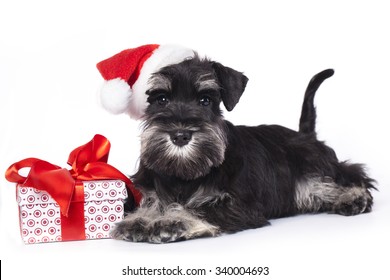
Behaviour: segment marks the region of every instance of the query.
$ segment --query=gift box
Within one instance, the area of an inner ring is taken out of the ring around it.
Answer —
[[[6,180],[17,183],[16,197],[19,207],[20,225],[22,238],[24,242],[28,244],[45,242],[79,240],[109,238],[110,231],[115,224],[124,218],[124,201],[127,197],[134,207],[138,206],[142,195],[135,189],[130,179],[115,168],[107,163],[110,146],[109,142],[104,136],[96,135],[91,141],[84,145],[77,148],[70,153],[68,163],[72,168],[68,170],[36,158],[28,158],[15,163],[6,170]],[[26,167],[31,168],[26,178],[20,175],[19,170]]]
[[[45,191],[41,191],[31,187],[17,187],[17,201],[19,206],[21,235],[24,242],[30,244],[35,243],[68,240],[93,239],[110,238],[109,233],[115,224],[124,218],[124,201],[127,197],[127,192],[125,183],[119,180],[110,180],[108,181],[90,181],[82,182],[82,189],[77,190],[83,194],[77,194],[71,202],[70,207],[75,213],[67,217],[61,214],[59,204]]]

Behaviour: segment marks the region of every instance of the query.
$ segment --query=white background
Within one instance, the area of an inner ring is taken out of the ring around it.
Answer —
[[[96,63],[124,49],[148,43],[175,43],[190,47],[228,66],[244,72],[250,79],[245,93],[234,111],[224,115],[235,124],[254,125],[264,123],[276,123],[296,130],[304,91],[311,76],[326,68],[335,68],[335,76],[325,82],[317,94],[319,137],[335,149],[340,159],[366,163],[371,176],[378,181],[379,192],[374,192],[375,202],[373,213],[351,217],[324,214],[299,216],[272,221],[272,226],[212,239],[202,239],[166,245],[137,244],[111,240],[68,242],[23,246],[19,234],[15,187],[0,176],[1,211],[0,254],[2,261],[2,279],[76,279],[125,279],[130,276],[121,276],[122,268],[145,266],[149,268],[173,267],[213,269],[218,266],[269,266],[271,271],[267,279],[384,279],[388,278],[390,241],[390,206],[388,166],[390,71],[390,6],[384,1],[213,1],[209,0],[183,1],[69,1],[34,1],[0,0],[0,172],[4,172],[9,165],[26,157],[38,157],[64,167],[70,150],[87,142],[97,133],[105,135],[112,143],[109,162],[128,175],[134,173],[139,155],[139,124],[125,116],[110,115],[98,106],[96,92],[103,79],[95,68]],[[192,279],[225,279],[210,274]],[[256,279],[256,276],[243,276],[242,279]],[[151,279],[146,276],[131,279]]]

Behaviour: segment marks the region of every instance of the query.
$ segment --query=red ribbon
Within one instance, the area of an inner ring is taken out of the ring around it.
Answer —
[[[68,163],[72,168],[68,170],[36,158],[27,158],[13,164],[7,169],[5,176],[8,181],[16,183],[21,187],[31,187],[48,192],[51,196],[59,205],[62,216],[69,217],[76,212],[80,212],[80,204],[83,210],[84,195],[82,185],[81,181],[116,179],[125,182],[129,195],[133,195],[137,207],[141,199],[141,194],[134,186],[130,179],[118,170],[107,163],[110,147],[110,143],[103,135],[95,135],[91,141],[73,150],[69,156]],[[21,168],[31,167],[30,171],[27,177],[21,176],[18,172]],[[83,216],[76,219],[79,224],[84,228],[84,219]],[[69,206],[73,200],[72,207]],[[77,240],[83,238],[73,238]]]

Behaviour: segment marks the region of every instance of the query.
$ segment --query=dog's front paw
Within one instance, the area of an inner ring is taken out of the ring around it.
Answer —
[[[118,223],[115,227],[111,232],[111,236],[113,239],[131,241],[136,242],[140,242],[147,241],[148,232],[147,225],[147,221],[141,218],[136,218],[138,219],[126,220],[126,219]]]
[[[187,239],[186,236],[187,229],[184,222],[179,220],[160,220],[150,225],[148,237],[148,241],[152,243],[166,243],[170,242],[181,241]]]
[[[165,243],[179,241],[186,239],[186,230],[185,223],[179,220],[160,220],[150,223],[145,220],[141,218],[130,220],[124,220],[116,225],[116,226],[111,232],[111,236],[113,239],[130,241],[135,242]]]

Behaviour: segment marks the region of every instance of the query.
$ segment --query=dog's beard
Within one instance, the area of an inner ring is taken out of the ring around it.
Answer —
[[[186,126],[174,124],[148,124],[141,135],[141,161],[147,168],[152,170],[161,175],[175,176],[185,180],[192,180],[206,175],[210,172],[211,168],[219,166],[224,160],[225,149],[227,145],[225,130],[220,126],[214,126],[209,124],[205,124],[201,126]],[[178,128],[192,131],[192,137],[190,142],[186,145],[182,146],[178,146],[173,143],[170,137],[170,131],[178,130]]]

